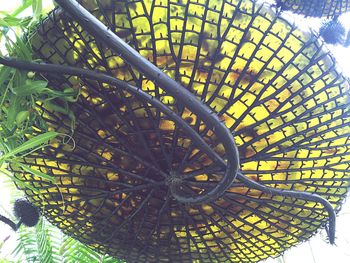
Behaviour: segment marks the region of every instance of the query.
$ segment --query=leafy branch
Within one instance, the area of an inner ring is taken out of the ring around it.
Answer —
[[[67,114],[71,121],[72,129],[74,128],[74,115],[69,109],[69,103],[73,103],[78,99],[79,93],[68,87],[61,91],[50,87],[48,81],[35,73],[2,66],[0,70],[0,176],[4,175],[21,187],[37,191],[34,186],[22,182],[11,173],[10,166],[18,167],[23,171],[54,183],[54,178],[21,162],[22,158],[28,154],[44,147],[56,138],[65,136],[49,129],[38,109],[38,105],[44,105],[54,111]],[[35,228],[21,227],[16,234],[18,236],[17,245],[9,257],[10,261],[6,258],[0,259],[0,263],[13,262],[48,262],[52,263],[59,262],[86,262],[115,263],[120,262],[108,256],[99,254],[81,243],[64,234],[57,228],[42,218]],[[5,47],[4,53],[0,51],[0,56],[7,55],[27,61],[34,61],[29,37],[31,32],[45,11],[42,0],[23,0],[23,4],[11,12],[0,11],[0,46]],[[0,253],[6,242],[8,237],[0,241]],[[32,9],[32,15],[23,17],[23,12]],[[12,217],[10,211],[7,216]]]

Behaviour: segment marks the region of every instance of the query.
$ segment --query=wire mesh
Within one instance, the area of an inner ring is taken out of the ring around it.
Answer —
[[[40,189],[40,194],[24,189],[31,201],[44,209],[45,216],[62,230],[97,250],[131,262],[256,262],[271,256],[277,256],[286,249],[310,237],[327,222],[328,215],[321,203],[254,190],[237,178],[222,197],[204,204],[183,204],[174,198],[169,188],[169,180],[176,180],[176,174],[186,177],[175,188],[185,196],[205,194],[222,179],[224,171],[192,141],[180,126],[152,104],[118,87],[90,79],[46,74],[51,86],[61,90],[70,86],[81,91],[78,101],[69,106],[76,120],[72,136],[76,146],[58,140],[40,151],[28,154],[23,161],[33,168],[56,177],[54,183],[18,170],[16,177]],[[239,150],[241,173],[260,184],[278,189],[303,191],[318,194],[328,200],[338,211],[349,186],[349,83],[336,68],[335,61],[314,35],[302,32],[270,10],[249,0],[183,1],[99,1],[88,0],[80,2],[92,13],[145,57],[193,93],[214,111],[230,130]],[[131,83],[169,107],[198,133],[215,153],[226,159],[221,141],[205,123],[185,106],[134,69],[109,49],[108,45],[91,36],[71,17],[57,8],[39,26],[32,38],[33,49],[37,57],[47,62],[102,71]],[[48,104],[37,106],[50,129],[66,134],[72,134],[71,118]]]
[[[290,0],[277,0],[277,4],[284,10],[290,10],[298,14],[302,14],[306,16],[323,17],[333,17],[338,16],[343,13],[348,12],[350,8],[350,1],[348,0]]]

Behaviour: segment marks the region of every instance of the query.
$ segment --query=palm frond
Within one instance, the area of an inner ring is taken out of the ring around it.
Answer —
[[[12,254],[13,258],[18,262],[29,263],[81,263],[117,263],[121,262],[107,255],[102,255],[76,240],[64,234],[57,228],[49,223],[46,219],[42,218],[35,228],[28,228],[22,227],[19,231],[18,243]],[[0,261],[0,263],[7,262],[5,258],[4,261]]]
[[[42,218],[36,227],[37,244],[39,261],[42,262],[54,262],[53,259],[53,251],[52,247],[53,243],[51,241],[51,237],[49,234],[49,227],[45,227],[46,222]]]

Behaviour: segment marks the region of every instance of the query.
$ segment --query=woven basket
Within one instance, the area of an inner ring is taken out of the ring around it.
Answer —
[[[127,81],[169,108],[198,134],[212,151],[211,155],[198,145],[180,124],[149,101],[119,87],[91,79],[53,74],[44,74],[52,87],[62,90],[68,87],[79,89],[81,94],[77,102],[69,105],[77,120],[72,133],[71,118],[45,105],[37,105],[50,130],[72,135],[75,145],[64,144],[60,138],[44,149],[26,156],[23,161],[35,169],[54,176],[56,181],[52,183],[18,170],[15,177],[40,189],[40,195],[24,188],[28,197],[35,205],[44,208],[43,213],[54,225],[93,248],[129,262],[256,262],[271,256],[276,257],[288,248],[311,237],[329,218],[322,203],[303,199],[301,195],[290,196],[254,189],[237,177],[219,197],[200,203],[182,202],[180,197],[189,198],[205,195],[224,179],[225,170],[211,157],[216,155],[225,160],[230,159],[221,139],[203,118],[189,109],[186,104],[159,87],[128,64],[105,43],[93,38],[74,18],[57,8],[40,24],[32,38],[33,49],[37,57],[48,63],[67,65],[104,72],[114,77]],[[80,1],[90,12],[143,56],[187,89],[212,110],[232,134],[239,153],[241,175],[266,187],[318,194],[327,199],[338,212],[349,187],[350,134],[349,121],[349,83],[336,68],[333,58],[314,35],[302,32],[270,10],[249,0],[215,1],[87,1]]]
[[[306,16],[319,17],[333,17],[338,16],[343,13],[348,12],[350,8],[350,0],[277,0],[277,5],[281,7],[283,11],[284,10],[289,10],[293,12],[298,14],[302,14]]]

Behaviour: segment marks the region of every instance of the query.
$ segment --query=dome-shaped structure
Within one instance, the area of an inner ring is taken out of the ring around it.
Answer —
[[[76,122],[73,128],[69,117],[45,104],[38,106],[50,129],[66,134],[73,134],[74,146],[57,141],[42,150],[27,155],[23,160],[31,167],[56,177],[54,184],[19,170],[16,177],[40,189],[40,195],[25,188],[28,198],[43,210],[44,215],[62,230],[94,248],[130,262],[255,262],[271,256],[277,256],[287,248],[307,239],[328,222],[328,213],[322,203],[306,199],[301,195],[290,196],[254,189],[237,177],[223,195],[203,203],[194,204],[179,201],[179,196],[203,195],[220,182],[225,172],[208,153],[197,145],[183,127],[149,101],[117,86],[90,79],[46,74],[51,86],[61,89],[72,87],[80,90],[81,94],[77,102],[70,104],[70,110],[74,113]],[[270,10],[249,0],[183,1],[176,2],[140,0],[134,1],[101,1],[84,0],[83,5],[95,16],[142,55],[194,94],[212,110],[231,132],[239,151],[240,173],[256,183],[273,188],[318,194],[338,209],[347,191],[349,179],[349,84],[336,68],[334,60],[314,35],[302,32]],[[72,17],[57,8],[40,25],[32,38],[33,49],[37,57],[49,63],[69,65],[103,72],[128,82],[167,106],[199,134],[215,155],[225,160],[230,159],[221,140],[211,128],[183,102],[163,90],[124,61],[104,43],[93,37]]]
[[[289,10],[295,13],[300,14],[307,16],[318,17],[333,17],[338,16],[343,13],[348,12],[350,8],[350,2],[347,0],[277,0],[277,5],[283,9],[281,10]]]

